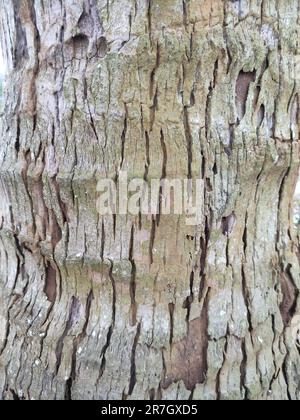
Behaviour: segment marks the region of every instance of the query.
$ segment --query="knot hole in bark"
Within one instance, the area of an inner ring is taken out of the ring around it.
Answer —
[[[97,52],[97,56],[101,58],[105,57],[107,53],[108,49],[107,39],[104,37],[100,37],[97,41],[96,46]]]
[[[72,58],[78,59],[82,59],[86,58],[88,48],[89,44],[89,39],[87,35],[83,34],[78,34],[71,38],[71,40],[67,43],[69,44],[70,54]]]
[[[223,217],[222,220],[222,231],[223,235],[228,236],[226,237],[230,236],[234,229],[236,222],[236,217],[234,213],[233,213],[226,217]]]
[[[56,271],[50,264],[46,269],[46,276],[45,283],[44,292],[46,295],[49,302],[54,303],[56,299],[57,282],[56,277]]]
[[[255,70],[251,72],[247,72],[241,71],[237,79],[236,86],[236,105],[239,122],[242,120],[246,113],[246,107],[249,90],[251,82],[254,82],[256,78],[256,72]]]

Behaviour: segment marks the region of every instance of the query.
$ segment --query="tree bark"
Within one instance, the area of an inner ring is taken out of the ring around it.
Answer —
[[[64,0],[1,0],[1,38],[8,69],[5,110],[1,120],[0,172],[1,220],[0,243],[0,394],[3,399],[235,399],[300,399],[300,358],[294,333],[300,313],[299,251],[291,213],[293,194],[299,170],[299,0]],[[120,170],[127,171],[130,178],[199,178],[203,181],[202,220],[196,228],[185,225],[185,216],[98,216],[96,205],[98,180],[104,178],[117,179]]]

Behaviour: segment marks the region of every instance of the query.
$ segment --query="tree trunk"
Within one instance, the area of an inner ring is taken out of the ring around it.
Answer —
[[[1,207],[0,258],[0,395],[5,399],[300,399],[300,358],[296,332],[300,324],[300,297],[299,254],[291,211],[293,194],[299,170],[299,0],[50,0],[1,0],[1,38],[8,69],[5,112],[1,119],[0,174]],[[202,179],[202,218],[197,228],[187,225],[184,215],[135,216],[131,215],[100,216],[97,211],[97,181],[106,178],[117,180],[122,169],[132,178]]]

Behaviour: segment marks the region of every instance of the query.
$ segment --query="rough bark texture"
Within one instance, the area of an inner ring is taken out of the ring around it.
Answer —
[[[291,203],[299,166],[299,78],[295,77],[299,47],[299,0],[1,0],[1,38],[9,69],[5,114],[1,118],[0,173],[1,215],[0,248],[0,324],[2,335],[0,343],[0,396],[8,399],[300,399],[300,354],[291,336],[293,320],[300,314],[299,253],[292,228]],[[100,218],[96,210],[96,183],[101,177],[117,178],[120,169],[128,171],[130,177],[153,178],[201,178],[203,182],[202,222],[196,229],[186,226],[184,216],[163,216],[156,218],[123,216]]]

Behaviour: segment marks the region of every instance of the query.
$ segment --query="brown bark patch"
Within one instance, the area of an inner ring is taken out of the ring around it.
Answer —
[[[224,15],[223,13],[224,9],[223,5],[222,0],[191,0],[188,2],[186,2],[186,8],[189,13],[188,14],[189,22],[195,23],[199,21],[199,27],[211,27],[216,25],[222,23],[224,19]]]
[[[202,315],[189,323],[188,334],[184,339],[172,345],[171,354],[169,358],[165,360],[166,368],[166,374],[163,385],[163,388],[168,388],[173,383],[182,380],[188,390],[193,390],[197,384],[205,383],[207,368],[207,349],[208,345],[207,326],[207,317],[206,310],[204,310]]]
[[[16,40],[13,52],[13,60],[14,68],[18,69],[22,67],[24,61],[28,59],[28,49],[26,35],[25,30],[22,25],[20,9],[21,9],[21,2],[18,0],[13,0],[14,16],[14,21],[16,33]]]

